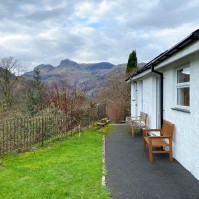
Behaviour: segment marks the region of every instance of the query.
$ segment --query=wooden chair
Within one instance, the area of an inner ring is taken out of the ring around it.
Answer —
[[[146,150],[146,144],[148,144],[149,148],[149,159],[152,163],[153,159],[153,153],[169,153],[169,158],[171,162],[173,160],[172,153],[172,140],[174,129],[174,124],[171,123],[165,120],[163,120],[163,122],[162,129],[145,129],[143,130],[144,146],[144,150]],[[152,150],[156,148],[162,148],[159,150]],[[157,136],[157,132],[159,132],[159,136]]]
[[[140,112],[140,116],[139,116],[136,118],[132,118],[128,121],[130,129],[131,132],[133,137],[134,137],[135,131],[135,129],[142,129],[146,128],[147,124],[147,120],[148,114],[144,113],[145,112]]]

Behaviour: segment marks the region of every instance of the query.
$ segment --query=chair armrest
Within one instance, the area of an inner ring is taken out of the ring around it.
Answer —
[[[137,119],[139,117],[131,117],[131,119]]]
[[[147,133],[151,131],[160,132],[160,136],[161,134],[162,129],[143,129],[143,137],[149,136],[148,137],[150,136],[146,134],[149,134]]]
[[[162,131],[162,129],[145,129],[144,131],[148,132],[153,131]]]
[[[134,117],[136,118],[131,118],[131,122],[132,121],[140,120],[140,117]]]
[[[143,121],[140,119],[134,119],[136,120],[132,120],[132,122],[137,121]]]
[[[149,139],[165,139],[163,138],[168,139],[172,137],[169,136],[148,136]]]

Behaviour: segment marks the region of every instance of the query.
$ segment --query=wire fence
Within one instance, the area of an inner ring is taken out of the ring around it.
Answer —
[[[37,144],[41,144],[42,147],[45,141],[61,137],[64,135],[72,135],[76,131],[80,131],[84,127],[91,125],[95,121],[99,120],[99,108],[92,108],[81,113],[77,112],[70,112],[69,114],[65,114],[61,112],[33,117],[12,119],[0,122],[0,157],[8,153],[13,151],[20,152],[29,148]]]

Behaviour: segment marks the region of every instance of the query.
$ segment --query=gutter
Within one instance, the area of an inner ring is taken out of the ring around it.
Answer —
[[[134,74],[133,74],[126,79],[125,81],[127,81],[131,78],[143,72],[152,68],[152,65],[157,65],[164,61],[176,53],[180,51],[186,47],[193,42],[197,40],[199,40],[199,29],[198,29],[193,32],[187,37],[183,40],[172,47],[159,55],[152,60],[146,64],[139,70]]]
[[[187,37],[185,39],[178,43],[174,46],[162,53],[149,62],[145,65],[139,70],[135,73],[129,76],[125,81],[128,82],[132,79],[131,78],[135,77],[140,74],[146,71],[151,69],[151,72],[155,73],[159,75],[161,79],[160,86],[160,112],[161,110],[160,117],[161,125],[162,127],[163,117],[163,79],[163,73],[160,72],[155,70],[154,67],[159,64],[166,60],[170,57],[174,55],[176,53],[182,50],[189,45],[194,42],[199,40],[199,29],[198,29],[193,32]]]
[[[153,63],[151,67],[151,72],[152,72],[159,75],[160,77],[160,115],[161,127],[162,129],[163,119],[163,110],[164,112],[163,107],[163,80],[164,76],[163,78],[163,73],[160,72],[155,70],[154,67]]]

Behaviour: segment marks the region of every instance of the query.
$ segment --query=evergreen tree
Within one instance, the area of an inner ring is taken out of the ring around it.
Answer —
[[[127,75],[132,72],[136,69],[137,69],[137,64],[138,66],[137,62],[137,58],[135,49],[134,51],[133,49],[132,53],[130,53],[128,60],[126,71],[126,73]]]
[[[31,84],[31,85],[28,86],[27,93],[27,108],[31,115],[32,115],[36,113],[42,109],[44,105],[44,86],[41,81],[40,73],[39,69],[35,69],[34,72],[34,79]]]

